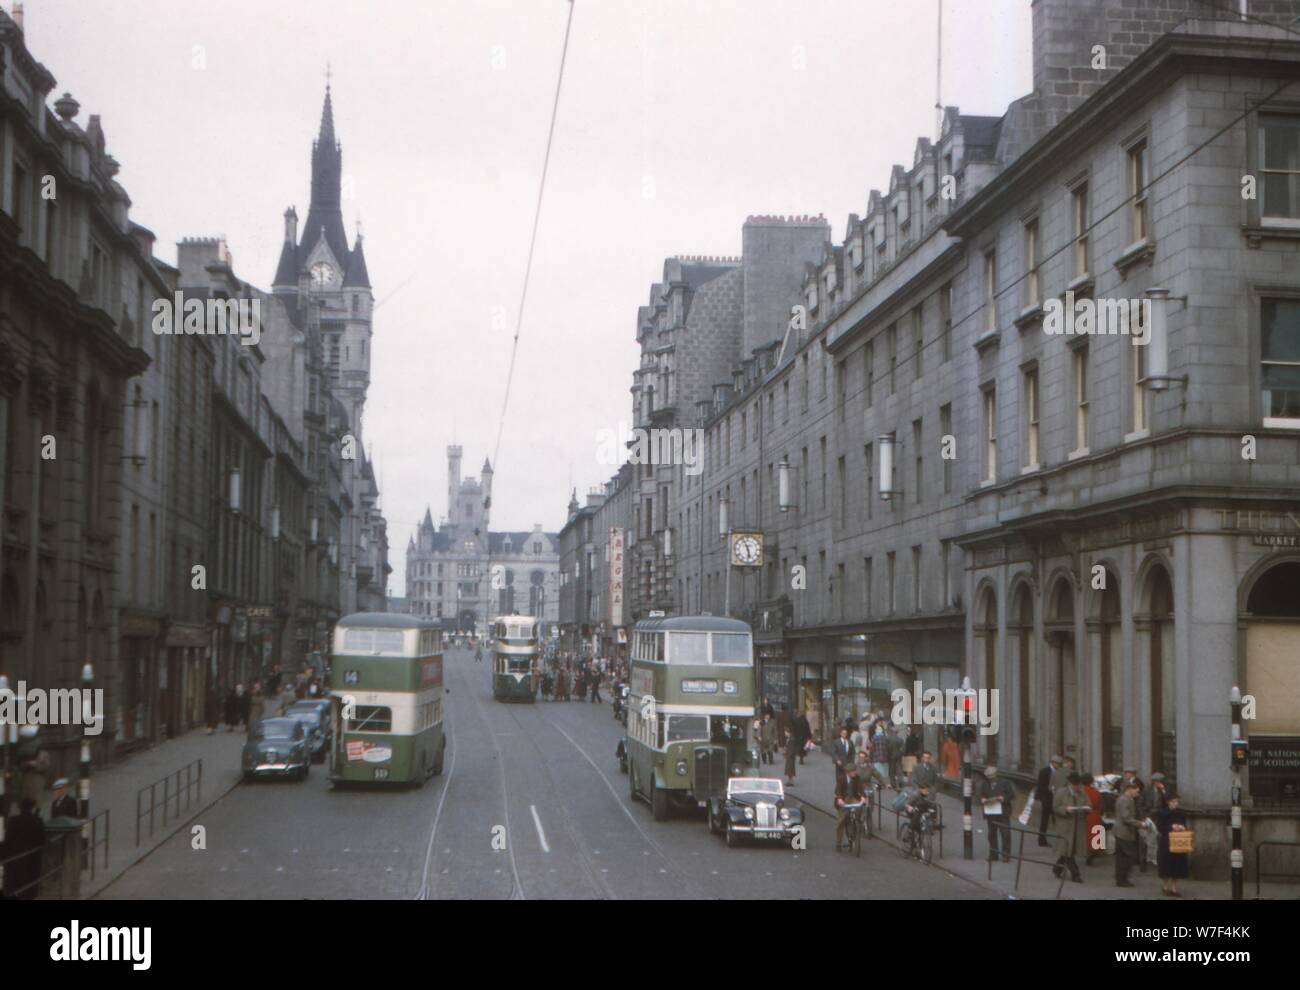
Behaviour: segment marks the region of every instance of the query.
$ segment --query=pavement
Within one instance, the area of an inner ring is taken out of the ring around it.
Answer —
[[[852,871],[834,850],[834,821],[825,815],[809,814],[806,849],[750,844],[732,850],[709,831],[704,813],[680,813],[656,823],[644,801],[633,800],[614,753],[624,730],[606,702],[499,704],[492,699],[488,666],[461,649],[445,655],[447,756],[442,774],[417,787],[331,789],[319,763],[306,781],[240,782],[193,820],[205,827],[206,848],[195,850],[185,827],[101,890],[101,899],[598,899],[861,899],[867,896],[930,899],[995,899],[999,894],[942,871],[907,862],[882,843],[868,843]],[[210,798],[206,761],[204,801]]]
[[[93,897],[234,789],[241,782],[240,755],[245,733],[240,729],[228,733],[224,727],[210,736],[205,727],[137,752],[106,769],[92,773],[91,815],[109,810],[108,868],[97,866],[93,882],[88,871],[82,874],[82,896]],[[201,759],[201,778],[197,766],[190,770],[188,793],[177,794],[175,779],[167,786],[168,805],[164,823],[163,802],[165,790],[161,783],[154,789],[152,837],[149,820],[150,794],[145,792],[140,805],[145,812],[140,823],[140,844],[136,845],[137,801],[138,793]]]
[[[1036,835],[1024,835],[1023,857],[1017,884],[1017,859],[1014,854],[1010,863],[988,863],[988,835],[976,801],[973,816],[973,859],[963,859],[962,799],[941,790],[936,799],[941,808],[943,827],[941,854],[938,843],[932,867],[1010,899],[1113,900],[1174,900],[1162,893],[1161,882],[1152,863],[1144,873],[1134,868],[1130,877],[1135,886],[1123,889],[1115,885],[1113,851],[1095,857],[1091,866],[1080,865],[1083,883],[1054,878],[1050,867],[1057,857],[1053,849],[1038,847]],[[795,785],[786,790],[807,807],[833,820],[834,764],[829,756],[819,751],[809,754],[804,765],[798,766]],[[1232,896],[1228,881],[1179,880],[1180,900],[1227,900]],[[888,809],[898,791],[884,790],[882,825],[876,833],[885,842],[896,847],[896,816]],[[1261,887],[1261,899],[1300,899],[1300,884],[1264,882]],[[783,769],[783,757],[779,755],[769,772],[778,777]],[[1012,849],[1019,854],[1022,835],[1012,832]],[[1248,896],[1254,898],[1254,877],[1247,877]],[[1023,799],[1015,804],[1016,815],[1023,806]],[[1014,814],[1010,824],[1020,827]],[[960,780],[948,784],[960,788]],[[1036,817],[1030,824],[1037,829]]]

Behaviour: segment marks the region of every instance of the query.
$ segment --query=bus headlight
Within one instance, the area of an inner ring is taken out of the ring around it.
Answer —
[[[682,759],[677,761],[676,766],[676,770],[679,775],[686,775],[688,770],[688,764],[686,760]]]

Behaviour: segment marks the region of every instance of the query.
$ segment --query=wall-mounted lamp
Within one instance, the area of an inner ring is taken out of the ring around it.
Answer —
[[[718,501],[719,511],[719,534],[720,538],[725,539],[729,534],[729,499],[721,496]]]
[[[270,535],[273,540],[280,540],[281,511],[279,505],[274,505],[271,510],[270,525]]]
[[[785,512],[794,507],[790,493],[790,474],[791,468],[787,456],[783,456],[778,465],[778,507],[781,512]]]
[[[896,458],[896,448],[902,445],[894,435],[882,435],[876,438],[879,451],[878,486],[878,494],[882,500],[887,501],[903,493],[893,488],[892,483]]]
[[[1185,308],[1188,296],[1172,296],[1169,289],[1162,287],[1151,287],[1144,291],[1151,303],[1150,325],[1147,329],[1146,382],[1152,391],[1164,391],[1173,383],[1187,385],[1188,376],[1169,376],[1168,371],[1169,346],[1168,342],[1167,313],[1169,300],[1179,300]]]
[[[236,466],[230,469],[228,484],[229,482],[228,502],[230,510],[235,513],[239,512],[241,508],[241,473],[240,468]]]
[[[663,555],[666,559],[672,557],[672,530],[669,528],[663,531]]]

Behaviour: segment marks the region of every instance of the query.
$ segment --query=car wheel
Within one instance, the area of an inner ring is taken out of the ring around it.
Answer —
[[[657,787],[652,776],[651,787],[651,802],[653,818],[657,821],[665,821],[669,816],[668,794],[665,790]]]
[[[445,739],[439,750],[433,766],[433,776],[440,776],[443,771],[445,751]]]
[[[740,835],[735,830],[732,822],[728,819],[725,829],[726,844],[728,848],[735,848],[739,846],[740,842]]]
[[[255,773],[248,771],[243,771],[243,781],[246,783],[252,783],[255,779]]]
[[[714,835],[720,834],[721,830],[718,819],[715,815],[712,807],[710,807],[708,811],[708,824],[710,833]]]

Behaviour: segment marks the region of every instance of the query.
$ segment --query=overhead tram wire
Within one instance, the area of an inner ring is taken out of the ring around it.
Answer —
[[[501,414],[492,462],[499,467],[499,453],[507,412],[524,312],[540,221],[540,217],[549,165],[572,24],[575,0],[568,0],[569,7],[544,157],[518,310],[515,333],[513,338]]]

